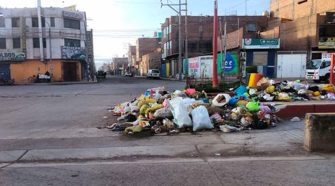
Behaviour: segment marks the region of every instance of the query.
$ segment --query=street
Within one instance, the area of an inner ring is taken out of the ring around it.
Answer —
[[[148,88],[164,86],[169,90],[184,89],[185,82],[159,80],[151,80],[140,78],[110,77],[105,81],[98,84],[52,85],[42,84],[38,85],[0,87],[0,185],[334,185],[335,160],[333,155],[308,153],[302,148],[304,122],[284,122],[273,128],[262,131],[247,131],[239,133],[226,134],[215,132],[200,132],[196,134],[184,133],[174,136],[158,135],[151,137],[136,138],[126,137],[121,134],[110,131],[104,127],[109,123],[112,116],[106,109],[116,104],[130,100],[138,96]]]

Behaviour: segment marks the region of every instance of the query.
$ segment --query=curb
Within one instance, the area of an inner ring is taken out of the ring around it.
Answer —
[[[323,103],[316,103],[296,104],[286,104],[286,108],[283,109],[279,111],[276,115],[282,118],[285,118],[300,117],[304,118],[307,113],[331,113],[335,112],[335,101],[334,103],[330,103],[328,102],[327,104]]]

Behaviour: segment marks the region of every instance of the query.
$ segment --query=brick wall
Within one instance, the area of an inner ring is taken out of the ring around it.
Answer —
[[[137,39],[136,50],[136,59],[137,61],[141,61],[142,56],[146,54],[150,53],[156,50],[159,46],[159,38],[139,38]]]
[[[142,76],[148,75],[147,74],[149,69],[160,69],[161,63],[161,50],[159,49],[157,49],[153,52],[149,53],[142,56],[142,59],[139,66],[140,66],[140,72]]]
[[[189,57],[193,57],[207,54],[212,53],[213,22],[213,16],[188,16],[188,45]],[[268,18],[264,16],[219,16],[219,29],[221,26],[221,34],[223,34],[224,24],[227,21],[227,33],[233,32],[237,29],[243,27],[249,23],[256,23],[259,28],[257,29],[262,30],[267,27]],[[162,26],[162,31],[170,25],[172,25],[171,32],[169,35],[163,34],[162,43],[162,49],[164,49],[163,45],[169,41],[172,41],[172,49],[166,53],[170,54],[168,55],[178,54],[179,51],[178,42],[179,35],[178,30],[178,16],[173,16],[166,19]],[[183,40],[185,39],[185,29],[184,25],[185,21],[185,17],[182,17],[182,27],[181,31]]]

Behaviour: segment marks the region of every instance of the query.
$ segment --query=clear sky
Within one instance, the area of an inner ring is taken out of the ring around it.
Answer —
[[[177,14],[168,7],[161,7],[160,0],[42,0],[42,7],[63,7],[73,5],[77,5],[77,9],[87,12],[88,22],[88,26],[94,30],[95,59],[98,64],[107,61],[116,56],[120,57],[127,54],[127,49],[129,44],[135,44],[136,38],[143,36],[152,37],[155,31],[160,31],[160,23],[164,22],[165,18]],[[245,4],[246,0],[218,0],[219,6],[219,15],[236,14],[241,15],[245,15]],[[188,0],[189,15],[213,15],[213,0]],[[264,11],[269,9],[270,0],[247,0],[247,11],[248,15],[260,15]],[[16,7],[35,7],[38,0],[0,0],[0,6],[9,8]],[[178,2],[178,0],[168,0],[171,2]],[[165,3],[167,0],[163,0]]]

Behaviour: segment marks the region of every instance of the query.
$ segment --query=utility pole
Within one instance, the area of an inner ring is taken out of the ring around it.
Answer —
[[[37,8],[38,20],[39,36],[40,53],[40,59],[43,63],[44,61],[44,51],[43,40],[42,25],[41,10],[42,9],[41,6],[41,0],[37,0]]]
[[[186,9],[182,10],[182,6],[187,6],[187,1],[186,3],[182,3],[181,0],[179,0],[179,2],[180,3],[176,4],[169,3],[169,0],[165,3],[163,3],[163,0],[161,0],[161,7],[166,6],[167,6],[176,12],[179,17],[178,22],[178,29],[179,37],[179,47],[178,64],[178,68],[179,80],[182,80],[182,66],[183,68],[182,61],[182,33],[181,29],[182,21],[182,11],[186,11]],[[178,6],[178,9],[174,8],[177,6]]]
[[[218,53],[217,47],[217,43],[218,25],[218,5],[217,0],[214,0],[214,11],[213,28],[213,69],[212,86],[213,88],[217,88],[218,84],[217,67],[217,51]]]
[[[188,63],[188,9],[187,0],[185,0],[185,53],[184,58],[186,59],[187,65]],[[189,72],[184,72],[186,76],[187,79],[188,73]]]

